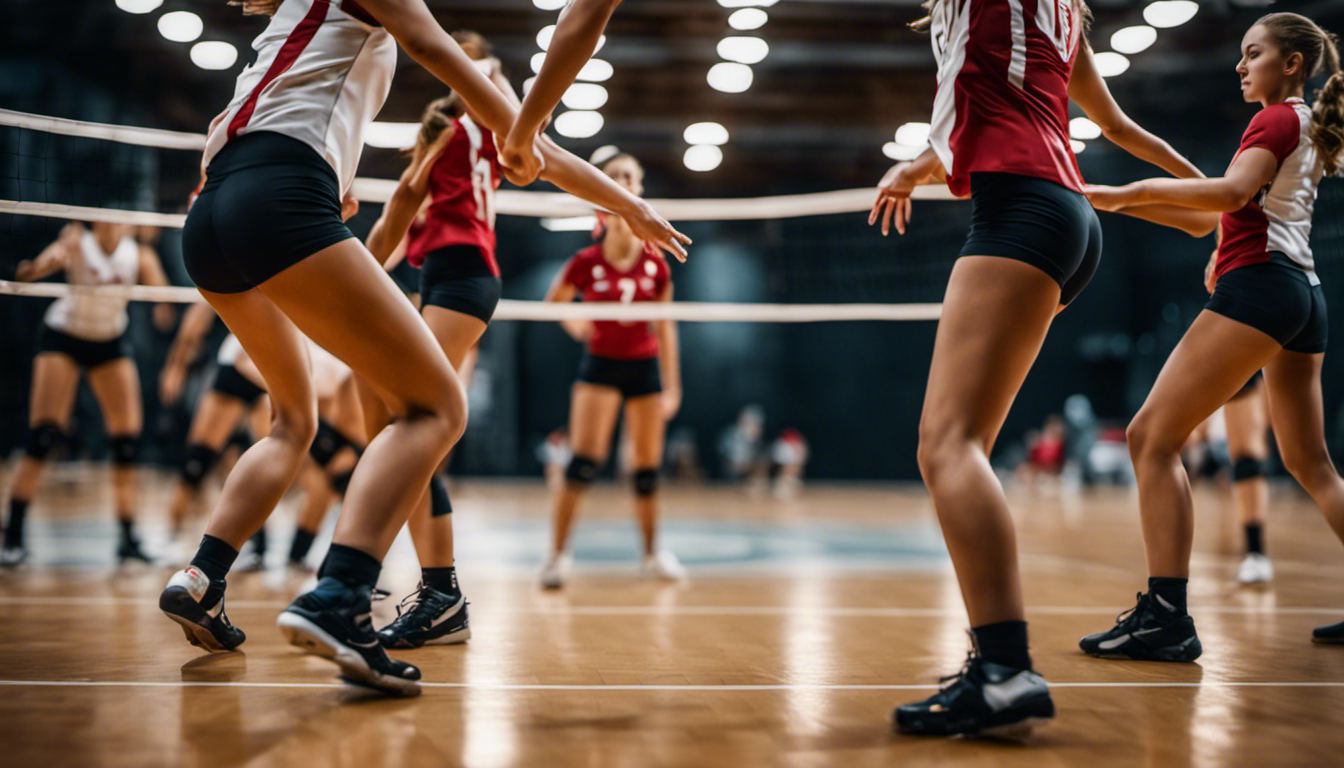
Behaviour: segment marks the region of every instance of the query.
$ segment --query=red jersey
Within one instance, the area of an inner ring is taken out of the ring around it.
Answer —
[[[1068,85],[1080,45],[1081,11],[1072,0],[936,0],[931,10],[931,39],[938,66],[938,82],[929,139],[946,171],[952,193],[962,197],[970,195],[970,174],[977,172],[1005,172],[1046,179],[1081,193],[1082,180],[1068,134]]]
[[[429,252],[452,245],[471,245],[480,249],[492,274],[501,275],[495,256],[496,239],[494,194],[502,181],[494,135],[476,125],[467,115],[454,120],[454,132],[430,172],[429,185],[430,204],[415,218],[408,235],[407,258],[412,266],[420,267]]]
[[[600,242],[572,256],[565,268],[563,281],[579,289],[584,302],[617,302],[625,304],[660,300],[670,282],[670,270],[664,258],[650,247],[626,270],[619,270],[605,259]],[[636,360],[658,357],[658,341],[648,321],[595,321],[593,334],[588,344],[588,351],[595,356],[627,360]]]
[[[1315,284],[1314,262],[1309,242],[1313,212],[1323,165],[1310,138],[1311,110],[1302,99],[1295,98],[1284,103],[1267,106],[1253,118],[1242,138],[1238,153],[1257,147],[1271,151],[1279,165],[1274,178],[1243,209],[1221,216],[1222,235],[1215,270],[1216,277],[1239,267],[1269,261],[1271,251],[1281,252],[1305,271]]]

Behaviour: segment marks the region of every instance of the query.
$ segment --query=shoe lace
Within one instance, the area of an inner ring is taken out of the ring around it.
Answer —
[[[1147,597],[1146,593],[1138,592],[1136,595],[1136,605],[1122,612],[1117,616],[1116,621],[1117,625],[1125,624],[1137,616],[1138,616],[1142,609],[1146,607]]]
[[[405,613],[413,611],[421,601],[421,595],[427,587],[422,580],[417,586],[416,590],[403,599],[397,607],[397,615],[399,619]]]
[[[968,675],[974,663],[978,657],[974,650],[969,650],[962,667],[959,671],[951,675],[940,677],[939,682],[940,691],[946,691],[954,686]]]

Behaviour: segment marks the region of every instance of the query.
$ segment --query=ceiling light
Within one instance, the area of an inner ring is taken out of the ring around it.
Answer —
[[[915,159],[923,152],[923,148],[910,146],[893,142],[888,142],[883,145],[882,150],[885,156],[893,160],[900,161],[906,161]]]
[[[1087,145],[1083,142],[1076,139],[1071,139],[1070,142],[1074,154],[1076,155],[1082,152],[1086,149]]]
[[[116,0],[116,6],[124,11],[135,14],[141,14],[148,13],[162,6],[163,0]]]
[[[761,7],[769,7],[776,4],[779,0],[718,0],[719,5],[726,8]]]
[[[576,110],[595,110],[605,105],[608,99],[607,90],[601,85],[590,83],[575,83],[563,94],[562,101],[566,107]]]
[[[1115,51],[1126,54],[1136,54],[1148,48],[1156,41],[1157,35],[1156,28],[1144,25],[1124,27],[1116,32],[1110,37],[1111,46]]]
[[[1199,10],[1199,4],[1191,0],[1160,0],[1149,5],[1143,10],[1143,16],[1146,22],[1154,27],[1163,28],[1176,27],[1189,21]]]
[[[544,63],[546,56],[545,51],[532,55],[530,62],[530,67],[534,73],[539,73]]]
[[[562,9],[569,0],[533,0],[533,4],[539,9],[552,11]]]
[[[723,62],[714,65],[708,72],[707,79],[710,86],[716,90],[727,93],[740,93],[746,91],[751,85],[753,81],[753,73],[750,67],[744,64]]]
[[[171,41],[178,42],[190,42],[195,40],[203,33],[203,23],[200,17],[194,13],[187,11],[173,11],[165,14],[159,18],[157,26],[162,36]]]
[[[577,77],[578,80],[593,82],[604,82],[612,77],[614,73],[614,69],[611,64],[602,59],[592,58],[582,67]]]
[[[722,125],[716,122],[700,122],[688,126],[684,132],[684,139],[688,144],[697,145],[722,145],[728,142],[729,136],[727,129]]]
[[[769,46],[762,38],[750,36],[730,36],[722,39],[717,46],[717,51],[720,57],[727,60],[744,64],[755,64],[765,59],[769,52]]]
[[[1095,54],[1094,61],[1099,74],[1104,77],[1111,77],[1124,73],[1130,66],[1129,60],[1121,54],[1112,52],[1101,52]]]
[[[369,123],[363,134],[365,144],[372,147],[390,149],[404,149],[414,145],[420,128],[420,123],[403,123],[376,121]]]
[[[690,170],[700,172],[712,171],[721,164],[723,157],[722,151],[718,146],[710,145],[696,145],[687,149],[684,155],[684,164]]]
[[[604,121],[600,113],[594,111],[578,110],[572,110],[560,114],[554,121],[555,129],[560,135],[571,138],[588,138],[596,134],[602,129]]]
[[[538,32],[536,39],[538,46],[544,51],[548,50],[556,30],[556,25],[552,24],[545,27]]]
[[[535,84],[537,78],[535,75],[528,78],[522,83],[522,89],[524,96],[529,92]]]
[[[923,122],[910,122],[897,129],[895,136],[896,143],[908,146],[921,148],[927,145],[931,128],[929,123]]]
[[[191,61],[200,68],[210,70],[223,70],[228,69],[234,65],[238,58],[238,51],[231,43],[220,41],[203,41],[195,44],[190,50]]]
[[[763,26],[768,20],[768,15],[765,11],[758,8],[743,8],[732,13],[728,20],[730,27],[737,30],[754,30]]]
[[[1102,134],[1102,129],[1095,123],[1086,117],[1075,117],[1069,121],[1069,134],[1073,139],[1090,140],[1099,138]]]

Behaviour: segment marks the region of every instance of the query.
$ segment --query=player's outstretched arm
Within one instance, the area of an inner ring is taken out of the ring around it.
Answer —
[[[1155,178],[1138,181],[1120,187],[1088,186],[1083,190],[1097,209],[1110,211],[1117,211],[1134,206],[1161,204],[1203,211],[1224,213],[1237,211],[1244,207],[1272,180],[1278,169],[1278,160],[1271,150],[1256,146],[1240,152],[1224,177],[1185,179]]]

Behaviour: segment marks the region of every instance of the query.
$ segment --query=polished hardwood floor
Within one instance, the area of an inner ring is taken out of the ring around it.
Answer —
[[[1306,498],[1292,488],[1276,488],[1267,537],[1277,576],[1269,586],[1243,589],[1234,583],[1240,540],[1218,489],[1201,490],[1191,602],[1206,652],[1196,665],[1095,661],[1076,651],[1077,637],[1106,627],[1143,586],[1141,547],[1132,492],[1014,493],[1035,660],[1052,684],[1060,716],[1025,743],[909,738],[889,732],[891,707],[924,696],[959,665],[967,647],[964,612],[926,498],[920,489],[812,485],[794,502],[754,499],[734,489],[671,488],[666,496],[667,545],[681,555],[693,574],[687,585],[661,585],[637,579],[627,496],[615,487],[600,487],[587,507],[574,581],[563,592],[541,592],[532,581],[545,539],[546,492],[539,483],[465,482],[455,490],[461,577],[470,605],[473,637],[467,645],[403,652],[425,672],[423,697],[388,701],[341,686],[327,663],[300,655],[283,643],[273,619],[305,578],[280,569],[231,577],[228,613],[250,635],[242,653],[208,655],[191,648],[155,605],[168,568],[113,568],[111,526],[103,471],[70,466],[53,474],[30,513],[34,562],[0,575],[0,743],[6,766],[619,766],[1344,766],[1344,647],[1311,645],[1310,628],[1344,618],[1344,551]],[[383,585],[400,598],[417,578],[409,542],[400,540],[389,557]],[[162,551],[164,477],[144,477],[147,540]],[[292,512],[288,501],[272,523],[273,555],[284,554]],[[395,599],[376,606],[382,621],[392,616]]]

